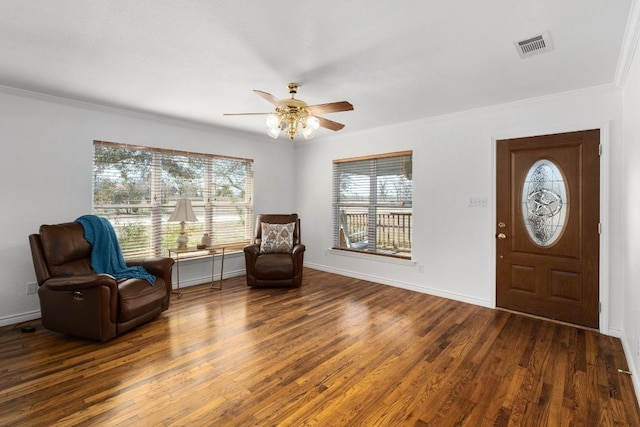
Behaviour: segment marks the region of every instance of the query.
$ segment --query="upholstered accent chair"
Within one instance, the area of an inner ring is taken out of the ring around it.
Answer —
[[[127,266],[142,266],[147,272],[156,277],[153,286],[146,280],[138,278],[115,279],[112,275],[95,273],[91,265],[92,246],[84,237],[84,227],[78,221],[54,225],[42,225],[38,233],[29,236],[32,255],[38,286],[43,328],[68,335],[102,341],[106,341],[131,329],[153,319],[169,308],[173,259],[161,257],[127,261]]]
[[[294,214],[262,214],[257,216],[254,236],[252,244],[244,248],[247,285],[255,287],[298,287],[302,284],[304,252],[306,248],[301,242],[300,220],[295,212]]]

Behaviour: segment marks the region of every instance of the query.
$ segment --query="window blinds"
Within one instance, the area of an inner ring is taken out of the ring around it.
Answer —
[[[179,199],[184,198],[190,199],[198,221],[187,223],[185,228],[191,246],[199,243],[204,233],[208,233],[212,238],[212,244],[236,242],[250,239],[252,231],[253,205],[253,160],[136,146],[94,140],[93,181],[93,209],[95,214],[108,218],[115,228],[125,258],[167,255],[169,248],[175,247],[181,225],[167,221]]]
[[[335,160],[333,164],[334,224],[333,232],[334,248],[411,258],[412,201],[412,151],[406,151],[358,158]]]

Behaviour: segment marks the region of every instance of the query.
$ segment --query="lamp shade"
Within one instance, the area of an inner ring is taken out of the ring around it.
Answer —
[[[167,221],[172,222],[196,222],[198,221],[192,207],[191,200],[187,199],[179,199],[176,204],[173,212]]]

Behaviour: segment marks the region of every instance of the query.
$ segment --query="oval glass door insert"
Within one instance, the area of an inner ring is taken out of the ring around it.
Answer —
[[[551,246],[561,235],[567,220],[568,199],[564,177],[556,164],[549,160],[543,159],[533,164],[527,174],[522,189],[522,209],[523,219],[529,236],[535,244],[542,247]]]

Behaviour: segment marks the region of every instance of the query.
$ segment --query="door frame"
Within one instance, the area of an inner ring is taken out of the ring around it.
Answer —
[[[618,336],[610,332],[609,325],[609,297],[610,293],[609,272],[609,215],[608,211],[609,201],[610,162],[609,153],[611,121],[545,128],[540,128],[532,130],[514,131],[492,136],[491,199],[491,222],[489,232],[493,236],[497,219],[497,211],[496,207],[497,195],[496,187],[497,179],[497,140],[521,138],[543,135],[582,131],[592,129],[599,129],[601,150],[600,161],[600,223],[601,227],[599,245],[599,298],[600,302],[599,325],[599,331],[604,334]],[[493,239],[493,256],[491,260],[493,264],[492,268],[493,290],[490,302],[492,308],[496,309],[497,275],[496,266],[497,248],[496,239]]]

